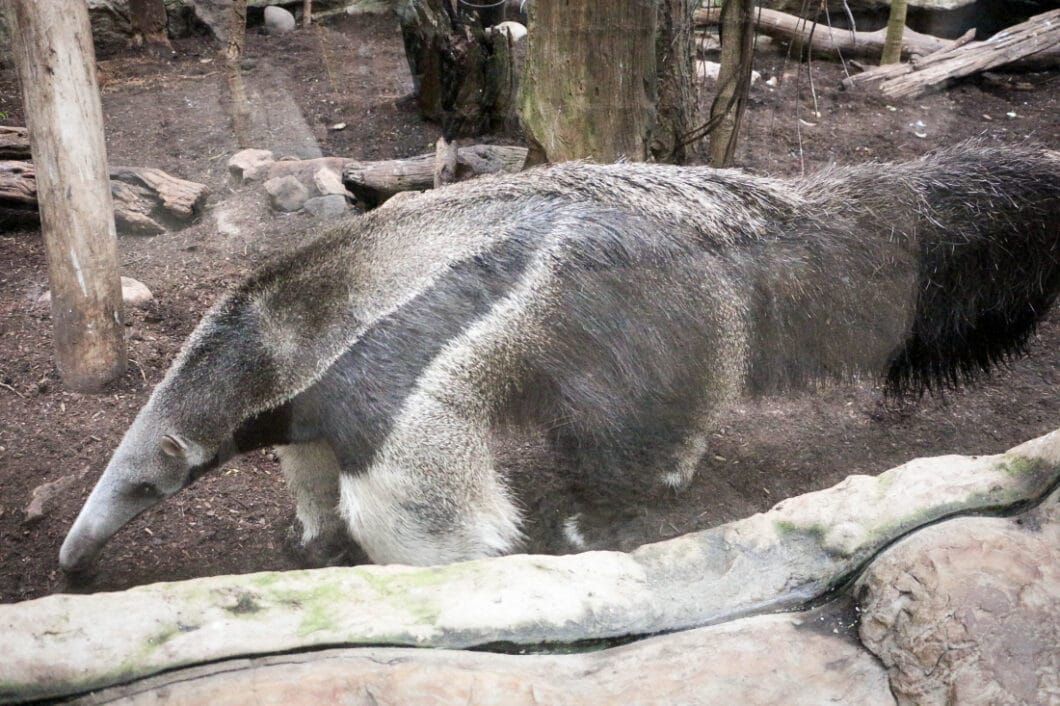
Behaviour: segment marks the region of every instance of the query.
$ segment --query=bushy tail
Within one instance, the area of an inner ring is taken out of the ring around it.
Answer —
[[[918,202],[915,237],[920,249],[917,304],[910,337],[891,361],[885,382],[892,392],[918,391],[955,385],[986,372],[1009,357],[1023,353],[1029,338],[1060,292],[1060,154],[1029,146],[984,146],[973,141],[903,165]]]

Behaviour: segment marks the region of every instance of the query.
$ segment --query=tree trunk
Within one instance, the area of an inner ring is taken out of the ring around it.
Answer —
[[[31,158],[31,154],[28,131],[23,127],[16,127],[0,126],[0,160],[27,160]]]
[[[144,44],[171,49],[167,34],[167,17],[165,7],[162,0],[129,0],[129,11],[131,24],[133,31],[133,45],[138,47]]]
[[[29,129],[48,266],[57,363],[63,381],[70,389],[96,391],[124,373],[126,363],[121,316],[121,295],[100,100],[96,81],[95,58],[86,4],[8,0],[13,55],[23,94],[23,103]]]
[[[600,161],[659,159],[682,160],[686,153],[684,139],[695,120],[695,92],[692,66],[691,3],[680,0],[617,0],[611,3],[600,0],[539,0],[531,5],[529,43],[520,101],[520,118],[531,148],[530,162],[591,158]]]
[[[710,164],[717,168],[730,166],[734,155],[749,88],[752,68],[754,32],[754,0],[725,0],[721,12],[721,64],[718,81],[718,91],[712,104],[710,122],[713,127],[710,142]]]
[[[892,0],[884,45],[880,63],[884,65],[898,63],[900,59],[907,12],[907,0]]]
[[[250,111],[240,65],[245,38],[246,24],[247,0],[233,0],[230,9],[227,42],[221,51],[229,93],[228,107],[236,142],[241,149],[250,148],[249,125]]]
[[[699,106],[698,83],[695,79],[694,54],[695,50],[693,12],[698,2],[687,0],[661,0],[656,40],[656,62],[658,83],[657,120],[650,147],[653,160],[682,164],[698,152],[699,141],[688,142],[688,137],[699,124]]]

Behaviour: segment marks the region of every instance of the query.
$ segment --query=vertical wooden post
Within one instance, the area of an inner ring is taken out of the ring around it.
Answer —
[[[64,383],[75,390],[94,391],[123,374],[126,364],[121,315],[121,291],[117,263],[117,248],[106,157],[101,108],[95,72],[95,59],[86,3],[82,2],[42,2],[38,0],[6,0],[14,59],[21,85],[36,175],[38,198],[48,266],[57,363]]]

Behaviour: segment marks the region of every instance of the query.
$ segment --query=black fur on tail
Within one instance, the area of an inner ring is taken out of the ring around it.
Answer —
[[[1012,146],[992,147],[966,144],[908,164],[907,178],[919,203],[915,219],[920,255],[916,312],[909,339],[891,360],[885,383],[891,393],[915,392],[950,387],[976,378],[1011,357],[1021,355],[1038,324],[1060,292],[1060,155],[1045,156],[1041,148]]]

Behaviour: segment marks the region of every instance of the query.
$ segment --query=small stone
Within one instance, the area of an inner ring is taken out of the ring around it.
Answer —
[[[231,181],[236,185],[264,178],[269,168],[275,161],[273,151],[258,149],[245,149],[232,156],[227,163]]]
[[[294,16],[290,12],[283,8],[278,6],[267,6],[264,12],[264,23],[267,34],[280,34],[289,32],[295,30],[296,22]]]
[[[527,36],[528,32],[526,26],[521,23],[514,21],[503,21],[491,29],[497,32],[504,32],[514,42],[518,42]]]
[[[151,302],[154,298],[152,293],[148,287],[137,280],[125,276],[121,277],[122,297],[124,303],[129,306],[138,307],[142,307]]]
[[[323,196],[308,199],[304,204],[305,210],[317,218],[322,219],[333,219],[343,216],[347,210],[347,204],[346,199],[343,195],[330,194]]]
[[[31,524],[37,522],[46,515],[53,498],[81,479],[86,474],[87,470],[83,470],[79,473],[71,474],[38,486],[31,491],[31,499],[25,510],[25,524]]]
[[[345,196],[347,191],[338,172],[332,169],[324,167],[314,173],[313,179],[317,192],[323,196],[335,194]]]
[[[341,122],[332,125],[330,129],[334,131],[340,131],[346,129],[347,125],[345,122]]]
[[[309,193],[305,186],[296,178],[292,176],[272,178],[265,182],[265,188],[270,197],[270,203],[275,210],[286,212],[293,212],[302,209],[309,197]]]
[[[122,276],[121,279],[122,297],[123,303],[129,306],[140,307],[154,300],[153,295],[149,289],[142,283],[134,279]],[[36,303],[40,305],[50,305],[51,299],[51,295],[50,290],[45,292],[37,299]]]

